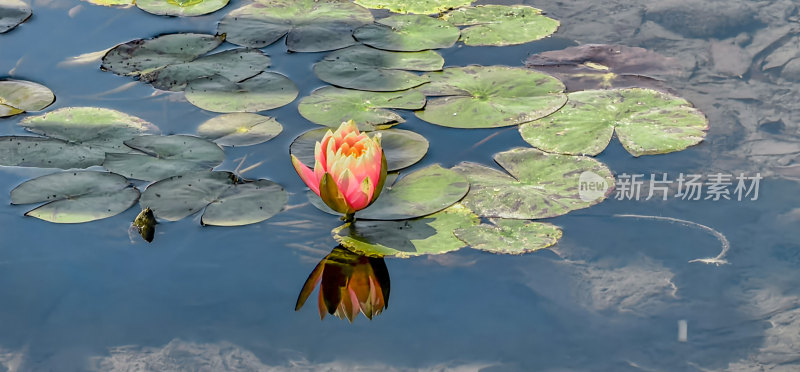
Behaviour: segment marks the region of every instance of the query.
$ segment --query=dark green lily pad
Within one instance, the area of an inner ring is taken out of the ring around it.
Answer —
[[[343,246],[353,251],[369,256],[383,256],[408,257],[429,254],[441,254],[454,251],[462,248],[466,245],[454,235],[452,231],[473,226],[479,224],[479,218],[458,203],[446,209],[431,215],[407,221],[368,221],[360,220],[340,226],[332,231],[334,238]]]
[[[183,91],[188,83],[196,79],[219,75],[231,81],[238,82],[254,76],[260,73],[270,65],[270,58],[257,49],[239,48],[204,56],[190,62],[169,65],[141,75],[140,80],[151,84],[158,89],[174,91]]]
[[[210,170],[224,161],[224,152],[218,145],[203,138],[185,135],[158,136],[147,135],[134,138],[124,142],[127,146],[138,151],[134,153],[106,153],[103,167],[115,173],[121,174],[130,178],[149,181],[155,181],[182,174],[204,170]]]
[[[615,182],[610,170],[602,163],[589,157],[548,154],[532,148],[516,148],[511,150],[495,154],[494,159],[507,173],[479,164],[468,162],[462,162],[453,169],[464,175],[470,181],[471,189],[461,203],[480,216],[485,217],[520,219],[538,219],[558,216],[597,204],[606,198],[613,190]],[[580,194],[581,178],[583,174],[593,174],[607,185],[607,190],[596,195]]]
[[[259,74],[241,82],[233,82],[221,76],[217,76],[195,80],[187,85],[185,94],[188,101],[198,107],[209,111],[222,113],[243,112],[256,112],[273,109],[291,103],[298,96],[298,90],[295,84],[284,75],[272,72],[263,72]]]
[[[431,82],[420,88],[426,96],[443,96],[429,99],[425,109],[415,113],[420,119],[439,125],[458,128],[488,128],[515,125],[535,120],[551,114],[561,108],[567,100],[562,82],[549,75],[525,69],[500,66],[470,66],[464,67],[447,68],[442,72],[436,72],[427,74]]]
[[[614,132],[628,152],[635,156],[667,153],[682,150],[703,141],[708,127],[708,121],[704,115],[686,100],[669,94],[648,89],[634,88],[609,90],[592,90],[569,93],[567,105],[559,111],[545,118],[522,125],[519,130],[523,138],[533,146],[545,151],[564,154],[576,154],[597,155],[606,148]]]
[[[264,221],[281,211],[288,201],[288,194],[279,184],[263,179],[251,182],[237,182],[238,178],[231,172],[209,172],[205,171],[176,176],[149,185],[142,195],[140,202],[143,208],[150,208],[157,218],[172,221],[177,221],[205,209],[200,222],[205,225],[228,226],[238,226]]]
[[[79,223],[92,221],[113,216],[123,212],[135,204],[139,197],[139,191],[131,186],[130,182],[122,176],[112,173],[89,171],[71,171],[51,174],[30,180],[18,186],[11,191],[11,200],[12,204],[46,203],[26,213],[29,216],[56,223]]]
[[[43,137],[23,136],[1,136],[0,141],[0,166],[11,166],[66,169],[75,168],[83,168],[102,164],[105,155],[104,151],[81,145],[73,144],[62,140]]]
[[[387,167],[389,171],[395,171],[413,165],[422,159],[427,152],[430,143],[422,136],[412,131],[396,129],[380,130],[381,138],[381,146],[387,159]],[[317,142],[322,140],[323,136],[331,129],[325,128],[321,128],[305,132],[296,138],[290,147],[290,153],[296,156],[303,164],[307,164],[312,168],[315,163],[315,147]]]
[[[217,116],[201,124],[198,130],[198,135],[209,139],[222,146],[247,146],[262,143],[270,140],[282,132],[283,128],[281,124],[271,117],[250,113],[231,113]]]
[[[343,48],[356,43],[351,34],[355,28],[373,22],[371,11],[348,1],[334,0],[260,0],[234,10],[224,17],[219,23],[218,32],[226,35],[229,42],[239,45],[255,48],[262,48],[273,43],[288,34],[286,41],[289,51],[300,52],[318,52]]]
[[[169,65],[189,62],[219,46],[225,39],[224,35],[218,35],[187,33],[161,35],[151,39],[139,39],[118,45],[110,50],[103,56],[101,69],[109,71],[119,75],[137,76]]]
[[[422,93],[417,91],[387,92],[370,92],[338,88],[327,86],[313,91],[311,95],[302,99],[299,104],[298,109],[302,116],[312,122],[334,128],[338,128],[341,123],[350,120],[355,121],[361,131],[369,131],[387,128],[405,121],[400,115],[388,109],[392,108],[413,110],[420,109],[425,106],[426,99]]]
[[[386,9],[393,12],[400,13],[431,14],[438,13],[454,8],[470,5],[475,0],[355,0],[356,3],[368,8],[377,9]]]
[[[55,99],[53,92],[48,88],[40,84],[28,81],[8,79],[0,79],[0,118],[16,115],[23,112],[30,111],[40,111],[52,104]]]
[[[533,222],[524,220],[502,219],[490,219],[493,225],[484,224],[460,228],[454,231],[455,236],[473,248],[495,253],[510,254],[520,254],[527,253],[552,246],[561,238],[562,232],[560,228],[554,225],[547,223]]]
[[[136,0],[135,3],[137,7],[151,14],[173,16],[198,16],[212,13],[222,8],[228,4],[228,0]]]
[[[485,45],[500,46],[522,44],[541,39],[552,34],[558,29],[560,22],[551,18],[544,16],[540,10],[529,6],[521,5],[508,6],[504,5],[479,5],[481,6],[458,8],[446,14],[442,17],[457,26],[469,26],[461,30],[461,41],[470,46],[478,46]]]
[[[32,14],[30,6],[24,2],[19,0],[0,0],[0,34],[7,32],[14,28],[18,25],[26,21]]]
[[[447,48],[453,46],[460,36],[460,29],[441,19],[422,15],[406,14],[408,15],[396,15],[378,20],[373,24],[364,26],[356,30],[353,35],[358,41],[375,48],[396,51],[419,51],[431,49]]]
[[[395,52],[380,50],[361,45],[358,45],[330,53],[321,61],[314,65],[314,73],[322,80],[340,87],[371,91],[397,91],[413,88],[429,81],[428,77],[415,74],[409,71],[436,71],[441,70],[445,60],[437,53],[433,51],[409,52]]]

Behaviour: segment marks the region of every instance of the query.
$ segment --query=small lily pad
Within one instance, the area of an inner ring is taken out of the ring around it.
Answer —
[[[231,113],[217,116],[201,124],[198,130],[198,135],[209,139],[222,146],[247,146],[262,143],[270,140],[282,132],[283,128],[281,124],[271,117],[250,113]]]
[[[118,45],[111,49],[103,56],[101,69],[109,71],[119,75],[137,76],[169,65],[189,62],[219,46],[225,39],[224,35],[218,35],[187,33],[161,35],[151,39],[139,39]]]
[[[137,7],[151,14],[173,16],[198,16],[212,13],[222,8],[227,5],[229,0],[136,0],[135,3]]]
[[[109,217],[119,214],[130,208],[139,198],[139,191],[131,186],[130,182],[122,176],[112,173],[89,171],[71,171],[51,174],[30,180],[18,186],[11,191],[11,204],[47,203],[26,213],[27,216],[32,216],[47,221],[57,223],[79,223],[92,221]]]
[[[373,24],[362,27],[354,31],[354,36],[358,41],[375,48],[396,51],[419,51],[431,49],[448,48],[454,45],[460,35],[459,29],[448,22],[441,19],[422,15],[406,14],[408,15],[396,15],[378,20]]]
[[[157,89],[175,91],[183,91],[188,83],[196,79],[219,75],[231,81],[238,82],[254,76],[260,73],[270,65],[270,58],[257,49],[239,48],[204,56],[190,62],[169,65],[141,75],[140,79],[151,84]]]
[[[32,12],[29,5],[22,1],[18,0],[0,0],[0,34],[7,32],[24,22],[32,15]]]
[[[398,13],[432,14],[442,12],[454,8],[470,5],[475,0],[355,0],[356,3],[368,8],[377,9],[386,9],[393,12]]]
[[[288,194],[279,184],[263,179],[251,182],[242,182],[231,172],[213,172],[203,171],[172,177],[152,184],[144,191],[140,202],[143,208],[150,208],[157,218],[172,221],[177,221],[205,209],[201,221],[203,225],[229,226],[238,226],[264,221],[281,211],[288,201]]]
[[[554,225],[547,223],[533,222],[524,220],[502,219],[490,219],[493,225],[483,224],[456,229],[454,233],[458,238],[473,248],[495,253],[510,254],[520,254],[527,253],[552,246],[561,238],[562,232],[560,228]]]
[[[413,110],[424,108],[426,100],[422,93],[417,91],[387,92],[370,92],[338,88],[327,86],[313,91],[311,95],[302,99],[299,104],[298,109],[302,116],[312,122],[334,128],[338,128],[341,123],[350,120],[355,121],[361,131],[369,131],[387,128],[405,121],[400,115],[388,109],[392,108]]]
[[[686,100],[669,94],[648,89],[634,88],[608,90],[592,90],[569,93],[567,105],[559,111],[545,118],[522,125],[519,130],[525,141],[542,150],[555,153],[596,155],[605,150],[615,130],[620,141],[628,152],[635,156],[667,153],[682,150],[703,141],[708,127],[708,121],[704,115]]]
[[[615,182],[610,170],[602,163],[589,157],[548,154],[532,148],[516,148],[511,150],[495,154],[494,159],[507,173],[479,164],[464,161],[452,169],[467,177],[470,183],[470,191],[461,203],[480,216],[485,217],[520,219],[538,219],[558,216],[597,204],[606,198],[613,190]],[[581,194],[581,174],[593,174],[607,186],[607,190],[596,195]]]
[[[561,82],[550,75],[525,69],[500,66],[471,66],[448,68],[441,72],[435,72],[427,74],[431,82],[420,88],[426,96],[441,96],[429,99],[424,110],[417,111],[416,115],[421,119],[437,125],[460,128],[488,128],[515,125],[535,120],[551,114],[559,109],[566,103],[567,97],[563,92],[565,88]]]
[[[522,44],[541,39],[552,34],[558,29],[560,22],[551,18],[544,16],[540,10],[529,6],[519,5],[508,6],[504,5],[480,5],[480,6],[460,8],[445,14],[443,18],[458,26],[469,26],[461,30],[461,41],[470,46],[479,46],[483,45],[500,46]]]
[[[234,82],[222,76],[216,76],[194,80],[186,86],[186,99],[199,108],[214,112],[224,113],[241,112],[256,112],[273,109],[292,103],[299,93],[295,84],[284,75],[272,72],[263,72],[241,82]]]
[[[373,22],[371,11],[348,1],[334,0],[261,0],[234,10],[219,21],[218,32],[226,35],[229,42],[239,45],[255,48],[262,48],[273,43],[288,34],[286,41],[289,51],[298,52],[318,52],[343,48],[355,44],[352,33],[355,28]]]
[[[387,159],[387,167],[389,171],[395,171],[413,165],[422,159],[427,152],[429,144],[426,138],[412,131],[396,129],[380,130],[381,138],[381,146]],[[295,139],[290,148],[290,153],[295,156],[304,164],[312,165],[315,164],[315,147],[317,142],[322,140],[323,136],[331,129],[321,128],[305,132]]]
[[[476,226],[479,222],[479,218],[458,203],[446,209],[431,215],[406,221],[368,221],[360,220],[340,226],[332,231],[334,237],[342,246],[359,253],[369,256],[383,256],[408,257],[429,254],[441,254],[458,250],[466,245],[453,234],[454,230]]]
[[[164,179],[176,175],[205,170],[210,170],[224,161],[224,152],[217,144],[198,137],[183,135],[159,136],[147,135],[134,138],[124,142],[129,147],[139,152],[132,153],[107,153],[102,166],[113,172],[135,179],[153,181]]]
[[[410,71],[436,71],[441,70],[444,64],[444,59],[437,53],[433,51],[407,52],[395,52],[380,50],[361,45],[358,45],[330,53],[321,61],[314,65],[314,73],[322,80],[339,87],[371,91],[398,91],[413,88],[429,81],[428,77],[418,75]]]
[[[53,92],[48,88],[40,84],[28,81],[7,79],[0,79],[0,118],[14,115],[28,111],[40,111],[52,104],[55,99]]]

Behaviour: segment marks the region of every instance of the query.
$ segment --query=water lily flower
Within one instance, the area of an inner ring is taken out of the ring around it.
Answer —
[[[345,214],[347,220],[351,220],[354,213],[369,206],[380,195],[387,173],[387,164],[380,142],[380,134],[376,134],[373,138],[359,131],[353,120],[341,124],[335,132],[329,130],[321,141],[317,142],[315,148],[315,163],[313,171],[292,154],[291,158],[294,168],[305,183],[315,193],[333,210]]]
[[[347,318],[351,323],[360,311],[370,320],[374,316],[380,314],[388,305],[390,282],[388,271],[383,258],[369,257],[352,252],[340,246],[333,249],[315,268],[306,281],[297,300],[295,311],[300,310],[319,282],[318,308],[321,320],[328,314],[332,314],[342,319]]]

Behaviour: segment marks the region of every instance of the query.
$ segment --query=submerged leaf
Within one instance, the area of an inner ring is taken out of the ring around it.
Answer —
[[[521,44],[541,39],[554,33],[561,23],[551,18],[544,16],[540,10],[529,6],[519,5],[508,6],[504,5],[480,5],[473,7],[458,8],[446,14],[442,17],[457,26],[469,26],[461,30],[461,41],[470,46],[490,45],[499,46]]]
[[[223,146],[247,146],[262,143],[270,140],[282,132],[283,126],[273,118],[252,113],[231,113],[217,116],[204,122],[198,129],[198,135],[212,140],[216,143]]]
[[[139,39],[117,45],[106,53],[102,60],[101,69],[110,71],[116,74],[137,76],[169,65],[189,62],[219,46],[225,39],[224,35],[218,35],[187,33],[177,33],[161,35],[151,39]]]
[[[355,0],[356,3],[368,8],[377,9],[387,9],[393,12],[400,13],[431,14],[442,12],[454,8],[470,5],[475,0]]]
[[[272,72],[261,72],[261,73],[241,82],[233,82],[222,76],[215,76],[207,78],[194,80],[187,85],[185,94],[188,101],[198,107],[209,111],[222,113],[243,112],[256,112],[273,109],[292,103],[299,93],[295,84],[284,75]]]
[[[147,135],[134,138],[124,142],[127,146],[138,151],[126,153],[107,153],[102,166],[113,172],[124,175],[130,178],[149,181],[155,181],[181,174],[204,170],[210,170],[224,161],[224,152],[217,144],[198,137],[183,135],[159,136]]]
[[[52,104],[55,99],[53,92],[48,88],[40,84],[28,81],[8,79],[0,79],[0,118],[15,115],[27,111],[40,111]]]
[[[327,86],[313,91],[310,96],[304,98],[299,102],[298,110],[302,116],[312,122],[334,128],[338,128],[341,123],[352,119],[358,126],[359,130],[366,131],[385,129],[391,126],[405,121],[399,114],[387,109],[392,108],[413,110],[424,108],[426,100],[424,95],[418,91],[388,92],[370,92],[338,88]]]
[[[354,32],[354,36],[358,41],[375,48],[396,51],[418,51],[452,47],[461,35],[459,29],[446,21],[424,15],[409,15],[396,15],[378,20],[373,24],[361,27]]]
[[[157,15],[180,16],[198,16],[212,13],[222,8],[227,4],[229,0],[135,0],[136,6],[145,11]]]
[[[458,238],[473,248],[495,253],[510,254],[523,254],[552,246],[562,237],[562,231],[557,226],[547,223],[533,222],[524,220],[502,219],[490,219],[493,225],[482,224],[458,229],[453,232]]]
[[[0,0],[0,34],[10,31],[18,25],[26,21],[32,14],[29,5],[22,1],[18,0]]]

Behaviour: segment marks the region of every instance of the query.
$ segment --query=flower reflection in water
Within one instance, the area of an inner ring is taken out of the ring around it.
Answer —
[[[315,268],[309,276],[304,285],[298,298],[295,310],[299,310],[313,291],[317,284],[321,282],[318,297],[318,307],[320,316],[323,320],[327,312],[343,319],[346,317],[351,323],[360,311],[369,319],[381,313],[388,305],[390,282],[388,271],[383,258],[369,257],[354,253],[338,245]]]

